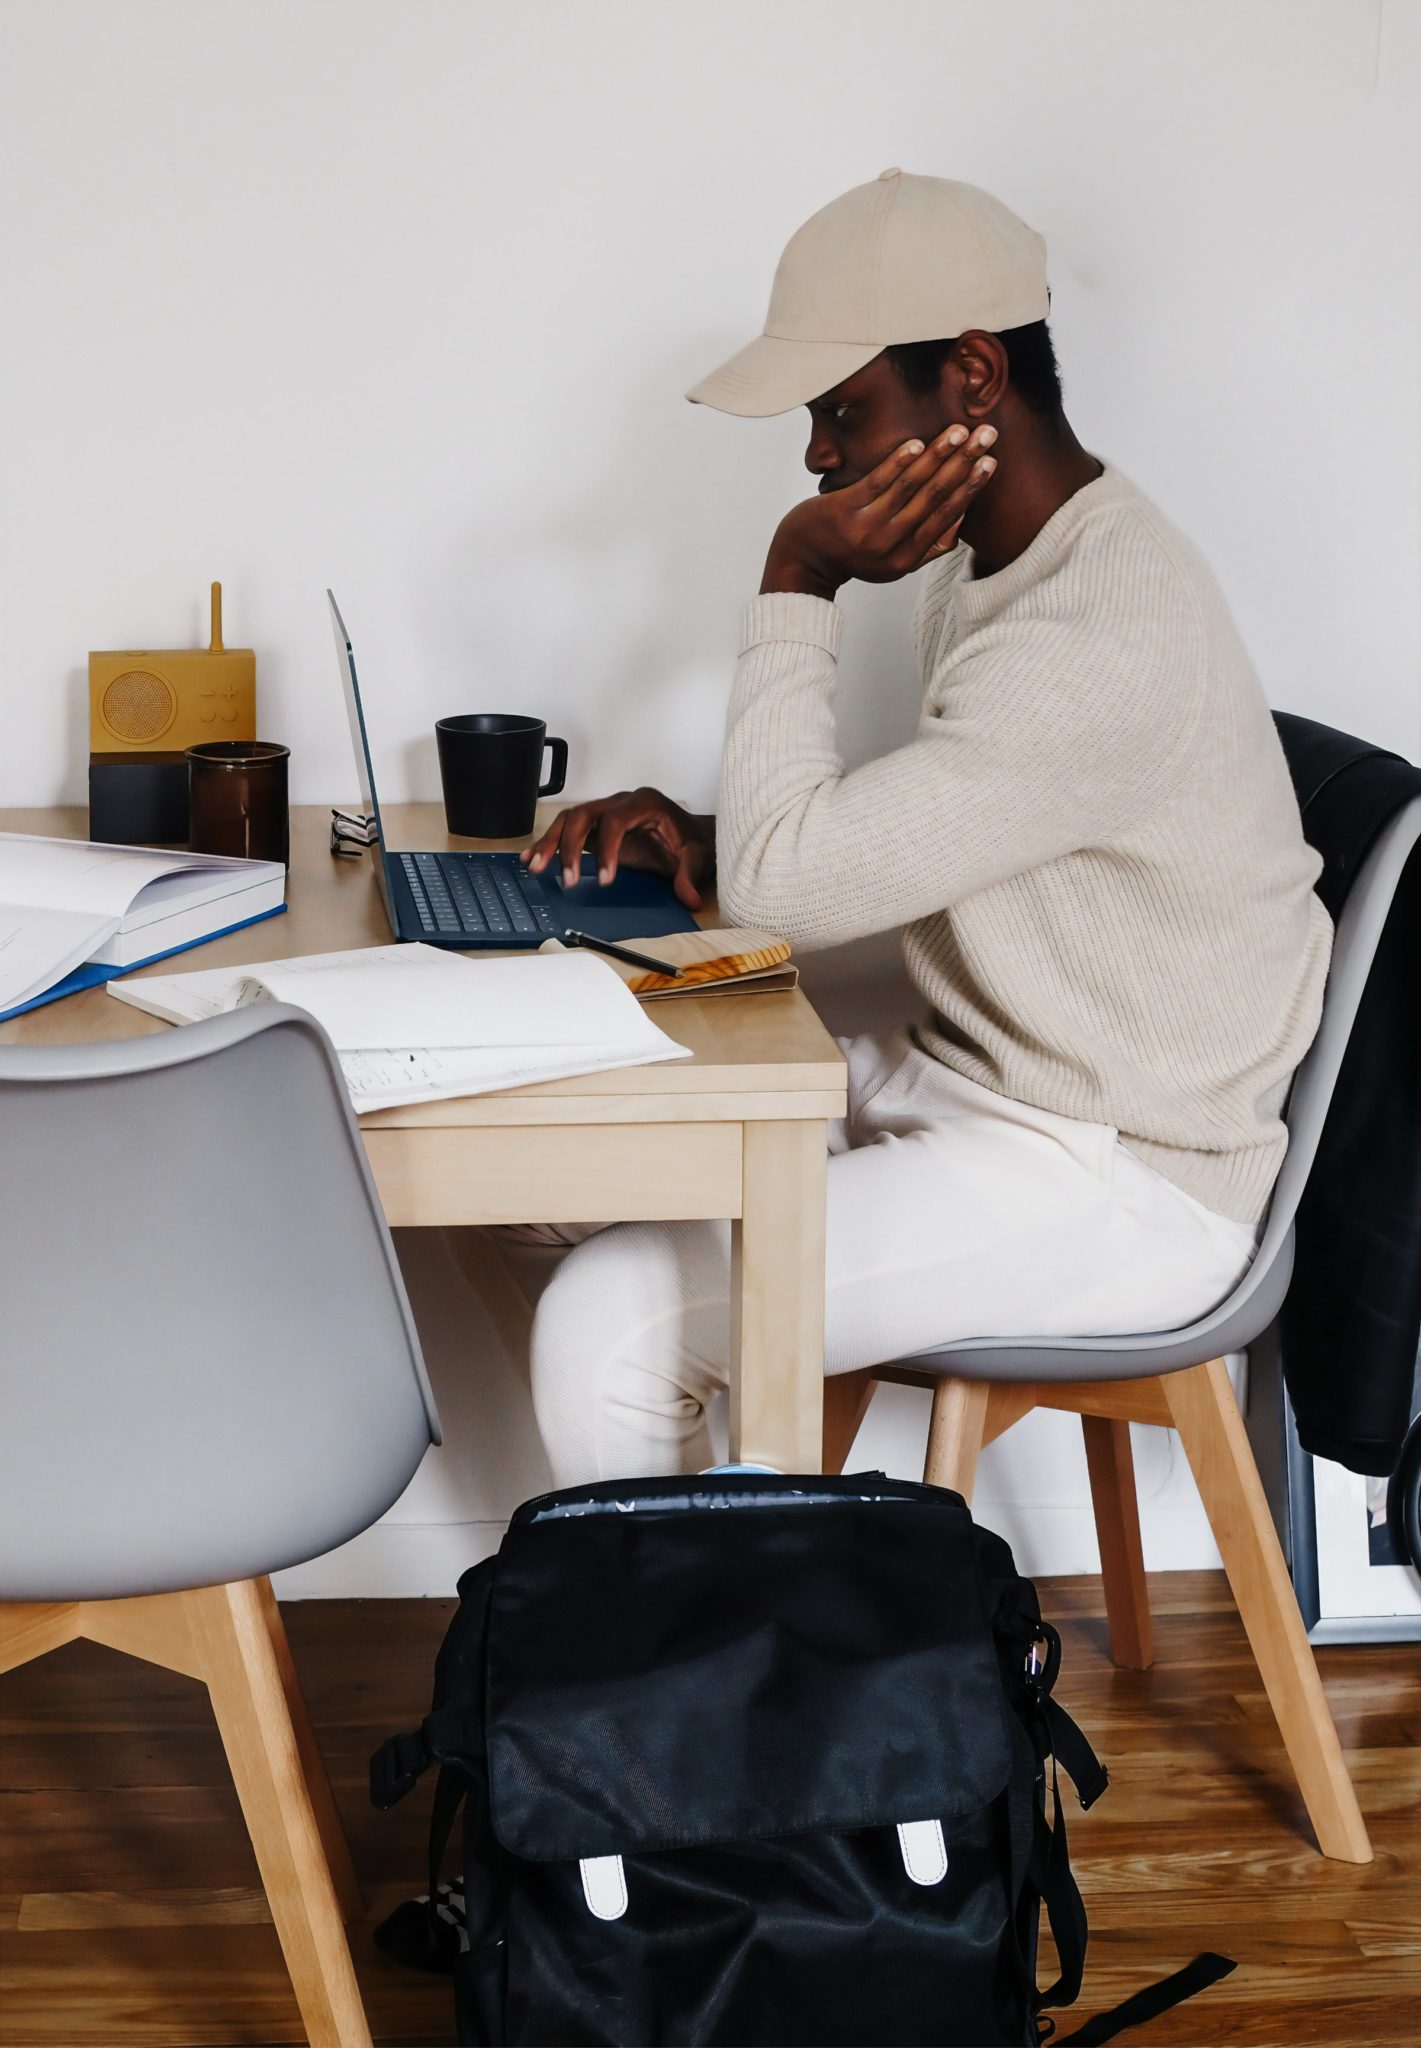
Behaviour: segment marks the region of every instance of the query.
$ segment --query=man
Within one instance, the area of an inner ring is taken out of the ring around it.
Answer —
[[[746,417],[807,405],[817,495],[790,511],[771,540],[760,595],[746,607],[716,818],[697,818],[648,788],[566,810],[528,856],[536,870],[592,847],[605,880],[622,860],[661,867],[693,908],[714,874],[725,920],[782,932],[804,950],[896,927],[928,1018],[910,1031],[848,1043],[849,1117],[830,1143],[825,1369],[845,1372],[969,1335],[1107,1334],[1177,1326],[1224,1298],[1249,1263],[1287,1139],[1279,1110],[1318,1021],[1332,935],[1266,701],[1207,566],[1132,484],[1080,446],[1064,415],[1049,333],[1044,244],[997,200],[971,186],[892,171],[840,197],[799,229],[780,260],[765,333],[688,395]],[[695,1468],[708,1460],[703,1408],[728,1375],[729,1226],[695,1223],[570,1232],[534,1316],[534,1402],[558,1483]],[[843,583],[890,580],[925,571],[914,625],[924,690],[919,733],[910,744],[849,774],[838,753],[832,703]]]

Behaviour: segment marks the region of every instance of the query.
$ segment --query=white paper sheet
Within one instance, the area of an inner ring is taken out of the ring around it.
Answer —
[[[296,1003],[316,1016],[340,1052],[378,1048],[467,1050],[498,1048],[521,1052],[540,1047],[616,1048],[652,1047],[662,1037],[617,975],[601,960],[583,953],[469,960],[428,948],[405,948],[431,955],[422,972],[414,973],[372,953],[359,956],[355,962],[315,969],[309,963],[295,969],[283,963],[247,974],[237,997],[237,1006],[263,999]]]
[[[546,1035],[556,1023],[562,1034],[531,1045],[395,1046],[353,1047],[338,1054],[356,1112],[494,1091],[615,1068],[690,1056],[687,1050],[655,1026],[605,963],[577,954],[461,961],[438,949],[408,943],[167,976],[146,975],[107,984],[110,995],[173,1023],[193,1022],[231,1009],[277,977],[283,998],[319,1017],[332,989],[344,1002],[352,974],[388,985],[392,970],[401,975],[401,1002],[413,1004],[447,983],[450,970],[466,978],[457,988],[461,1016],[480,1015],[488,1026],[495,1005],[488,991],[505,989],[514,967],[544,969],[542,981],[519,989],[519,1002],[537,1001],[535,1023]],[[598,1043],[566,1039],[574,1025],[581,1034],[589,1009],[604,1019],[611,1009],[621,1028]],[[612,1005],[605,1004],[602,985],[588,980],[586,969],[603,973],[613,988]],[[475,988],[477,999],[471,1006],[464,988]],[[506,1010],[496,1028],[509,1029]]]
[[[689,1055],[686,1050],[667,1040],[667,1049],[609,1050],[595,1055],[572,1048],[547,1048],[522,1056],[501,1051],[465,1053],[427,1049],[416,1052],[393,1050],[340,1054],[340,1063],[357,1113],[496,1091]]]
[[[108,983],[108,994],[163,1020],[181,1024],[214,1016],[235,1007],[238,990],[244,979],[258,978],[271,968],[283,968],[290,972],[313,971],[379,956],[403,967],[417,967],[436,954],[434,950],[417,945],[392,945],[384,948],[364,949],[175,974],[149,975]]]

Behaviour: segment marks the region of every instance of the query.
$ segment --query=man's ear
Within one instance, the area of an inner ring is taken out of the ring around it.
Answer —
[[[973,330],[957,338],[943,374],[953,378],[953,394],[965,417],[970,420],[984,419],[999,408],[1007,390],[1009,375],[1005,348],[997,336],[983,331]]]

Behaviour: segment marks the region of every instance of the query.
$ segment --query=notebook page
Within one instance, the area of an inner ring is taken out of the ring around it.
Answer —
[[[366,953],[354,964],[295,974],[284,963],[256,975],[249,969],[237,1003],[266,999],[296,1003],[316,1017],[340,1052],[372,1048],[421,1050],[524,1049],[551,1047],[648,1049],[665,1041],[621,981],[602,960],[580,953],[469,961],[436,952],[437,966],[412,975]]]
[[[399,968],[417,968],[429,960],[442,958],[435,949],[413,944],[339,952],[168,975],[143,975],[108,983],[108,994],[150,1014],[175,1023],[199,1021],[236,1007],[242,982],[261,978],[270,970],[279,968],[293,975],[380,958]]]
[[[597,1047],[552,1043],[537,1047],[429,1048],[374,1047],[346,1051],[338,1056],[356,1112],[493,1091],[620,1067],[691,1056],[688,1050],[649,1023],[635,1001],[629,1002],[636,1042],[607,1043]],[[324,977],[335,969],[381,966],[404,973],[489,970],[519,964],[512,961],[461,963],[440,950],[413,943],[169,975],[142,975],[108,984],[109,995],[176,1024],[214,1016],[236,1007],[238,993],[281,969],[284,975],[283,996],[315,1014]]]
[[[689,1050],[665,1038],[661,1047],[591,1052],[570,1048],[549,1048],[523,1054],[494,1050],[475,1053],[426,1049],[415,1052],[390,1050],[347,1053],[338,1056],[356,1113],[500,1090],[691,1055]]]

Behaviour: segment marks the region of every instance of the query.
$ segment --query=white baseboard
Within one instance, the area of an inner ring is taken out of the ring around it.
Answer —
[[[279,1600],[454,1597],[460,1574],[498,1549],[507,1523],[490,1521],[413,1524],[384,1521],[325,1556],[274,1575],[272,1583]]]
[[[380,1525],[327,1556],[275,1575],[273,1585],[282,1602],[314,1599],[453,1598],[460,1573],[498,1549],[506,1524],[479,1522],[436,1526]],[[978,1518],[1010,1542],[1017,1566],[1027,1576],[1065,1576],[1099,1571],[1094,1519],[1088,1507],[1026,1508],[1017,1503],[982,1501]],[[1147,1570],[1217,1569],[1221,1562],[1206,1525],[1185,1529],[1179,1501],[1174,1503],[1166,1527],[1153,1526],[1147,1510],[1142,1517]]]
[[[277,1596],[285,1600],[453,1597],[459,1575],[497,1548],[515,1506],[548,1484],[524,1377],[488,1307],[490,1280],[483,1232],[398,1232],[397,1243],[445,1426],[446,1447],[429,1453],[419,1474],[386,1518],[339,1550],[275,1576]],[[1038,1409],[982,1453],[975,1504],[978,1519],[1010,1542],[1019,1569],[1030,1576],[1096,1573],[1099,1563],[1080,1424],[1070,1415]],[[1146,1564],[1150,1571],[1218,1567],[1219,1557],[1175,1433],[1131,1426]],[[920,1478],[931,1397],[924,1389],[889,1383],[879,1388],[853,1453],[849,1469],[880,1469],[902,1478]],[[725,1456],[724,1397],[712,1405],[710,1423],[717,1456]]]

